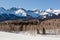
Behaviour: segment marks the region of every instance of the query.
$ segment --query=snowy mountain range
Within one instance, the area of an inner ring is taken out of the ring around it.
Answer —
[[[52,18],[60,18],[60,10],[54,10],[50,8],[46,10],[43,11],[41,10],[36,9],[32,10],[26,10],[22,8],[17,8],[13,7],[9,9],[5,9],[2,7],[0,7],[0,21],[11,20],[24,19],[24,20],[28,18],[28,19],[32,18],[39,19]]]

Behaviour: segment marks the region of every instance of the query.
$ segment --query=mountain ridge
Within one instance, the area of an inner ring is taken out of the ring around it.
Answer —
[[[1,17],[0,21],[11,20],[15,20],[20,19],[25,20],[30,18],[33,19],[33,18],[36,19],[43,19],[56,18],[60,18],[60,10],[54,10],[50,8],[46,10],[42,11],[41,11],[38,9],[32,10],[28,10],[21,8],[17,8],[13,7],[9,9],[6,10],[5,8],[1,7],[0,8],[0,19]]]

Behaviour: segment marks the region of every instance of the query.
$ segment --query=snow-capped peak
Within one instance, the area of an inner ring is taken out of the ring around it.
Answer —
[[[60,10],[55,10],[52,12],[56,13],[54,12],[60,13]]]
[[[34,13],[39,14],[40,12],[40,10],[38,9],[33,9]]]
[[[47,12],[41,12],[40,15],[47,15],[49,13]]]
[[[56,15],[60,14],[60,10],[55,10],[52,12]]]
[[[15,15],[16,14],[23,16],[26,16],[26,12],[20,8],[19,10],[15,11]]]
[[[50,8],[45,11],[47,12],[52,12],[54,10]]]

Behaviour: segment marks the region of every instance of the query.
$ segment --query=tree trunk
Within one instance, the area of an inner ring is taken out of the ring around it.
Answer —
[[[40,34],[39,29],[37,29],[37,34]]]
[[[45,28],[44,27],[42,32],[44,33],[42,34],[46,34]]]

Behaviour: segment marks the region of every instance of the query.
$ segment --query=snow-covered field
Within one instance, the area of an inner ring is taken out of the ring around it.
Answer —
[[[0,31],[0,40],[60,40],[60,35],[39,35],[41,34],[37,35],[38,34],[33,35],[26,33],[27,34],[21,33],[14,33],[4,32]]]

